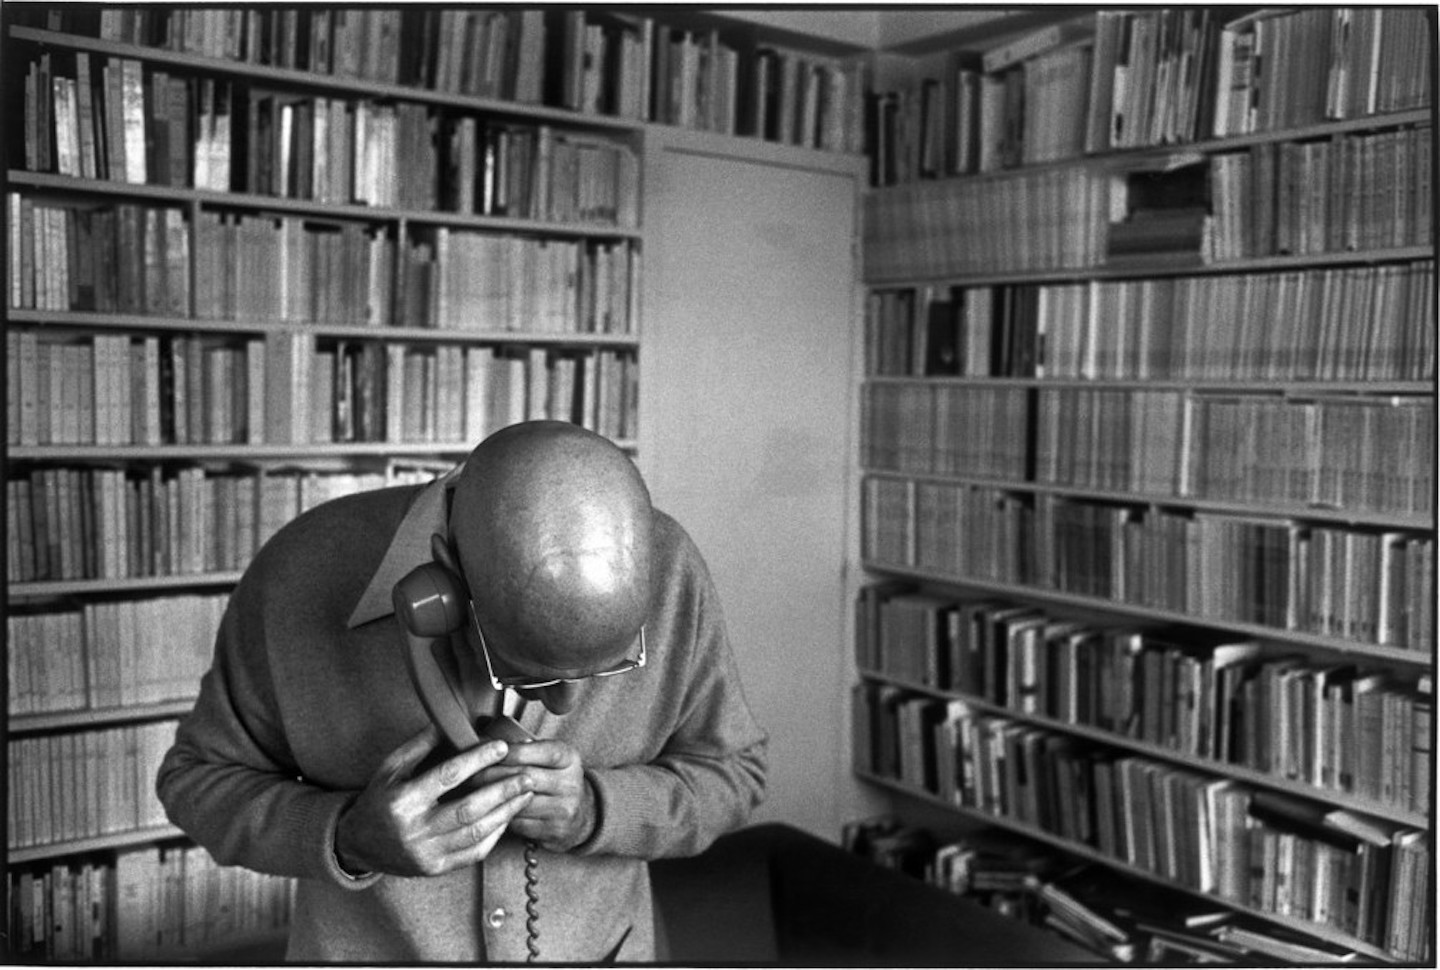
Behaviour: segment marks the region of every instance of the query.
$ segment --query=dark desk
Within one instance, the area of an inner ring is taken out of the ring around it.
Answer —
[[[680,965],[761,963],[794,966],[1031,966],[1107,962],[1054,933],[999,914],[975,903],[848,853],[833,844],[786,825],[765,823],[724,836],[699,857],[651,862],[657,918],[669,943],[661,958]]]

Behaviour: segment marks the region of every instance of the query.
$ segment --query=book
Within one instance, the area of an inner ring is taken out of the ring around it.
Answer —
[[[988,73],[997,73],[1068,42],[1093,35],[1094,29],[1093,21],[1086,17],[1054,23],[1026,33],[985,51],[982,56],[982,69]]]
[[[1242,948],[1248,953],[1306,965],[1328,965],[1354,962],[1359,956],[1355,952],[1338,947],[1320,945],[1310,938],[1272,928],[1262,930],[1236,925],[1227,925],[1214,930],[1216,940]]]

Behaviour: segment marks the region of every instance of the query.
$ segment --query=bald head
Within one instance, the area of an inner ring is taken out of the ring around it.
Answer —
[[[623,657],[633,644],[649,610],[652,512],[648,492],[631,459],[607,439],[566,422],[529,422],[508,427],[486,439],[473,451],[455,487],[450,530],[488,644],[513,660],[523,658],[557,673],[583,671]]]

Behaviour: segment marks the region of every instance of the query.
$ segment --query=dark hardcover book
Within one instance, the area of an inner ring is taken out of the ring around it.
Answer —
[[[939,80],[925,77],[921,82],[919,105],[918,175],[922,178],[935,178],[942,174],[944,159],[944,109],[942,89]]]
[[[924,324],[927,328],[926,357],[923,363],[923,374],[930,376],[943,376],[958,375],[962,373],[962,346],[960,332],[961,319],[958,302],[947,299],[932,299],[927,306],[927,318]]]
[[[883,777],[898,779],[900,774],[898,707],[907,697],[898,687],[882,686],[877,689],[873,723],[877,740],[877,744],[874,754],[874,771]]]
[[[866,95],[865,112],[866,145],[870,161],[870,184],[875,187],[895,184],[894,138],[894,125],[898,110],[898,104],[894,93],[883,92]]]
[[[1022,163],[1026,105],[1025,98],[1024,66],[1017,66],[1004,71],[1001,75],[1003,87],[1003,125],[998,155],[1001,168],[1015,168]]]
[[[1012,287],[1007,307],[1010,318],[1008,327],[1010,346],[1007,353],[1008,365],[1007,376],[1030,377],[1035,375],[1039,354],[1039,288],[1027,285]]]
[[[991,302],[990,337],[991,359],[989,363],[989,374],[993,376],[1011,376],[1010,365],[1012,352],[1014,348],[1011,333],[1013,326],[1015,286],[1001,285],[993,288],[993,298]]]
[[[859,772],[876,773],[876,751],[878,735],[875,722],[876,689],[873,683],[864,682],[853,685],[851,692],[852,696],[852,765]]]
[[[160,428],[161,442],[167,444],[184,444],[178,433],[176,415],[176,377],[175,362],[177,355],[175,344],[184,338],[162,337],[159,361],[159,376]]]

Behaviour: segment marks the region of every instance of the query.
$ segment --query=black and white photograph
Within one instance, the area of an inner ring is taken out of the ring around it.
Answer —
[[[0,2],[0,119],[5,201],[5,821],[1,947],[7,965],[917,967],[1436,965],[1436,539],[1435,4],[1261,6],[896,3],[4,2]]]

